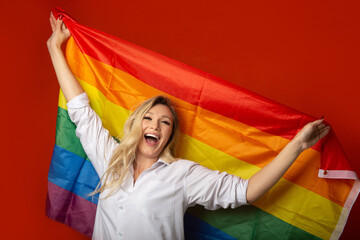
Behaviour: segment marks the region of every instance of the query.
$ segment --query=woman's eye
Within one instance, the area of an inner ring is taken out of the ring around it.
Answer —
[[[163,121],[161,122],[167,125],[170,125],[170,122],[166,121]]]
[[[151,120],[151,118],[146,116],[142,119],[149,120]]]

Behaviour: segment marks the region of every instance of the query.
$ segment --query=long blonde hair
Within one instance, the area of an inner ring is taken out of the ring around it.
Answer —
[[[171,110],[173,117],[173,128],[169,140],[160,154],[161,159],[169,163],[176,161],[175,154],[175,147],[179,132],[179,125],[178,118],[169,98],[162,96],[157,96],[145,101],[135,109],[126,121],[123,130],[123,135],[118,146],[115,150],[110,160],[109,165],[105,173],[101,178],[101,180],[98,186],[92,195],[105,190],[109,188],[109,192],[106,197],[110,196],[117,191],[123,182],[126,175],[136,158],[136,151],[139,143],[142,137],[142,121],[146,113],[154,106],[158,104],[162,104],[166,106]],[[102,185],[100,186],[101,181]]]

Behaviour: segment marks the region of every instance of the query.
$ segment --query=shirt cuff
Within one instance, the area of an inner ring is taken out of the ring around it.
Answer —
[[[89,100],[87,94],[84,92],[71,99],[67,104],[68,110],[69,108],[72,109],[81,108],[89,105]]]
[[[249,203],[247,201],[247,191],[248,187],[249,179],[246,179],[242,184],[241,188],[242,188],[240,192],[239,190],[240,195],[239,198],[242,205],[249,205]]]

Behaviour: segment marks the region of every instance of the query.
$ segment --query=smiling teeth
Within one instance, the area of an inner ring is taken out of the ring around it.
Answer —
[[[157,139],[158,141],[159,137],[153,134],[145,134],[145,137],[152,137]]]

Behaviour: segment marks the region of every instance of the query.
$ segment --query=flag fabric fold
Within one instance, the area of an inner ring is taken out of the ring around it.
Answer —
[[[248,178],[272,160],[306,123],[315,120],[315,118],[260,96],[209,74],[102,32],[79,24],[59,7],[52,11],[55,17],[61,16],[72,35],[67,44],[66,57],[72,71],[89,96],[91,106],[97,113],[112,136],[117,137],[121,135],[122,127],[131,110],[143,100],[158,95],[168,96],[174,103],[181,123],[181,135],[176,156],[198,162],[211,169],[227,172],[244,178]],[[332,129],[329,135],[316,145],[303,153],[279,182],[257,202],[251,205],[229,210],[206,211],[201,207],[190,208],[185,216],[185,236],[190,239],[268,239],[273,238],[294,239],[338,239],[341,234],[352,206],[356,199],[360,190],[359,182],[356,174],[352,169]],[[48,178],[47,215],[51,218],[64,223],[90,237],[92,233],[98,196],[88,196],[97,186],[99,179],[75,134],[75,126],[71,121],[67,113],[66,101],[60,91],[56,132],[56,140]]]

